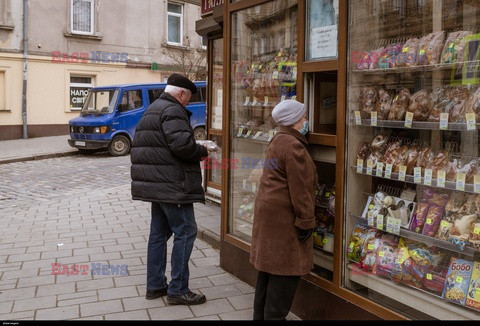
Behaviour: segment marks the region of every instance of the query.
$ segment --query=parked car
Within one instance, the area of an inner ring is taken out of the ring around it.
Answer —
[[[166,87],[167,83],[149,83],[147,84],[129,84],[94,87],[90,90],[79,117],[69,120],[70,134],[69,144],[84,153],[90,153],[100,149],[108,149],[111,155],[118,156],[127,155],[130,150],[136,127],[147,107],[159,97]],[[196,139],[206,139],[205,125],[206,119],[206,81],[194,82],[198,90],[192,97],[186,108],[192,112],[191,123]]]

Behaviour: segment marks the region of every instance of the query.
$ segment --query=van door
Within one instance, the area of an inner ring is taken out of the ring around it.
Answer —
[[[192,116],[190,118],[191,125],[194,130],[195,139],[200,140],[206,140],[206,105],[204,97],[206,93],[206,87],[198,87],[197,93],[193,94],[188,105],[187,104],[187,109],[192,112]]]
[[[114,128],[118,131],[123,131],[128,133],[132,140],[135,132],[135,129],[139,121],[145,110],[144,100],[143,99],[144,97],[141,89],[137,90],[127,90],[123,91],[120,101],[117,108],[116,117],[114,124]]]

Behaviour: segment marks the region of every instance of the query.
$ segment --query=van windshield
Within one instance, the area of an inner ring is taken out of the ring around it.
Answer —
[[[119,94],[119,90],[105,90],[99,91],[91,90],[88,95],[84,105],[81,111],[82,114],[108,114],[114,112],[116,102]]]

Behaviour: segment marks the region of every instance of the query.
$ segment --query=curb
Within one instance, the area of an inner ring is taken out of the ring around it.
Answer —
[[[220,237],[210,230],[204,228],[199,226],[198,229],[197,234],[197,238],[202,240],[209,244],[211,246],[216,249],[220,249]]]
[[[36,155],[28,157],[21,157],[8,159],[0,160],[0,164],[7,164],[12,163],[29,161],[36,160],[40,160],[58,157],[63,157],[77,155],[81,153],[78,151],[68,151],[70,152],[65,152],[49,154],[44,154]]]

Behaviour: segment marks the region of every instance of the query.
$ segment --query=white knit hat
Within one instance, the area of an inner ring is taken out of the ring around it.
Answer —
[[[306,110],[305,105],[295,100],[284,100],[275,106],[272,112],[272,116],[276,123],[286,126],[292,126],[302,118],[305,114]]]

